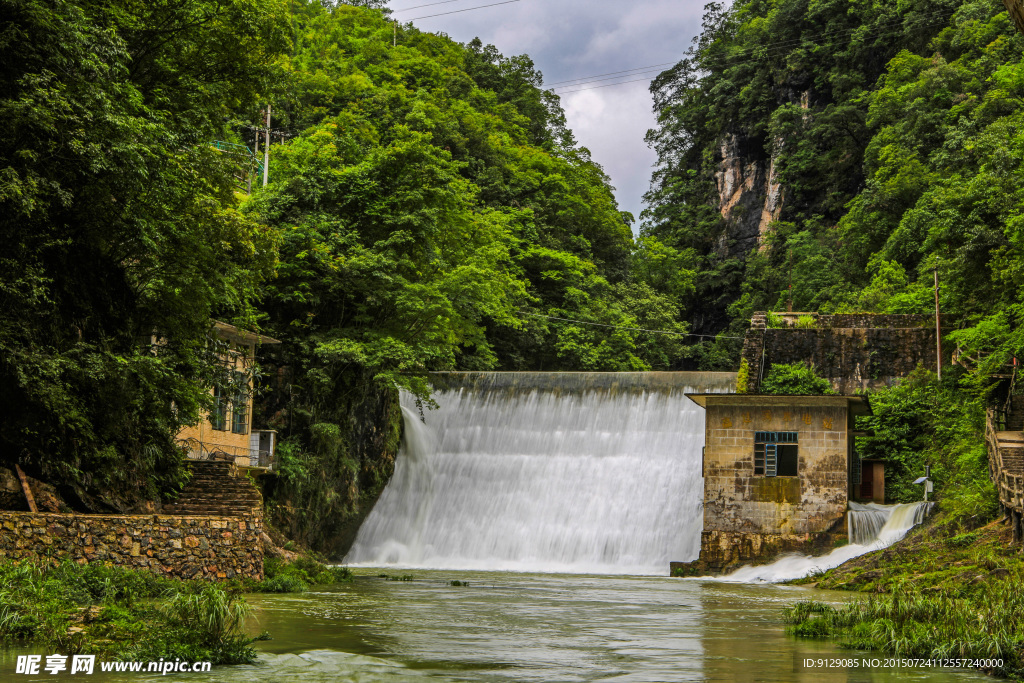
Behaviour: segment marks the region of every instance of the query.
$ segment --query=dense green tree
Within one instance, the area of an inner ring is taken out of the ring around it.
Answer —
[[[1014,31],[999,0],[881,3],[792,0],[770,3],[755,0],[726,7],[710,4],[703,32],[686,58],[652,84],[660,126],[648,135],[660,158],[649,195],[643,231],[678,249],[693,249],[698,293],[682,314],[702,331],[733,331],[754,310],[793,306],[798,310],[920,313],[930,311],[933,268],[943,281],[941,307],[959,320],[956,342],[995,366],[1024,351],[1019,213],[1022,200],[1020,129],[1024,89],[1020,75],[1024,38]],[[781,214],[761,238],[761,248],[745,255],[730,250],[729,238],[739,217],[723,218],[716,181],[722,162],[738,160],[748,168],[771,169],[780,186]],[[735,357],[715,352],[702,354],[703,366],[735,365]]]
[[[0,110],[6,129],[0,144],[0,230],[5,248],[0,258],[0,407],[5,419],[0,435],[0,464],[20,463],[27,471],[57,484],[72,502],[91,509],[129,508],[179,479],[181,457],[172,440],[179,427],[198,418],[219,367],[209,332],[211,318],[249,319],[256,286],[274,265],[272,232],[238,212],[230,164],[208,144],[224,132],[224,118],[232,110],[256,99],[265,63],[282,45],[282,13],[278,4],[245,0],[137,3],[12,0],[1,6]],[[146,340],[155,336],[163,341],[157,354]]]

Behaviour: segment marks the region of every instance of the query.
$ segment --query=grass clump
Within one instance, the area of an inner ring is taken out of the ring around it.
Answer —
[[[467,587],[470,585],[468,582],[457,580],[453,580],[449,582],[449,586],[458,587]]]
[[[241,621],[247,613],[247,606],[238,592],[205,582],[190,582],[159,577],[149,572],[94,564],[80,565],[70,562],[54,566],[41,566],[26,562],[0,561],[0,639],[44,646],[69,655],[84,652],[122,660],[184,659],[219,664],[250,663],[256,660],[255,651],[241,629]]]
[[[352,572],[346,567],[328,566],[309,556],[301,556],[292,562],[288,562],[280,558],[267,557],[264,561],[264,580],[247,587],[253,592],[272,593],[286,593],[303,592],[312,586],[337,584],[352,581]]]
[[[908,580],[894,586],[891,593],[872,596],[868,599],[837,608],[814,602],[802,602],[787,610],[786,617],[794,633],[801,636],[839,638],[844,647],[855,649],[879,649],[901,657],[1002,659],[1003,666],[987,671],[996,675],[1020,677],[1024,672],[1024,633],[1018,628],[1024,617],[1024,575],[1019,572],[988,582],[984,591],[965,592],[954,586],[925,592]]]

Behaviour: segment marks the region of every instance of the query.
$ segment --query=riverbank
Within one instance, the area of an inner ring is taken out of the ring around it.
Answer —
[[[0,562],[0,640],[45,648],[62,653],[85,652],[109,659],[147,661],[180,659],[225,664],[255,663],[257,655],[252,643],[259,639],[246,636],[242,627],[251,610],[243,594],[301,592],[312,586],[334,584],[351,579],[348,569],[328,567],[313,559],[300,557],[292,563],[269,557],[265,562],[263,580],[239,579],[222,584],[162,577],[148,571],[68,562],[54,566],[8,561]]]
[[[839,608],[805,600],[786,612],[794,633],[799,636],[836,639],[841,646],[859,650],[879,650],[905,657],[1001,660],[1001,664],[980,666],[986,673],[1022,679],[1024,670],[1024,557],[1019,546],[1011,546],[1011,529],[998,519],[977,528],[966,527],[941,515],[915,529],[902,540],[885,549],[866,554],[822,574],[791,582],[823,589],[855,591],[868,594],[868,598]]]

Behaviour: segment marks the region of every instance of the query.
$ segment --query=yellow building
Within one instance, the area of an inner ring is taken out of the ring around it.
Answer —
[[[277,344],[281,342],[265,336],[246,331],[222,322],[214,322],[214,330],[218,338],[227,344],[221,356],[233,378],[229,388],[215,387],[211,390],[214,397],[214,408],[199,424],[182,429],[177,438],[188,451],[187,458],[198,460],[233,460],[237,467],[260,470],[272,469],[277,432],[270,430],[252,430],[253,372],[256,345],[261,344]]]

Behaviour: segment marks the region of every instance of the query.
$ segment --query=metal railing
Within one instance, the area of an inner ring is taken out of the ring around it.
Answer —
[[[241,161],[239,172],[236,177],[239,183],[240,188],[248,191],[253,180],[264,175],[264,163],[248,146],[237,143],[216,140],[211,143],[214,148],[230,156],[238,157]]]
[[[182,448],[187,459],[198,461],[221,461],[232,462],[240,467],[273,470],[274,458],[273,450],[259,449],[228,444],[221,444],[201,441],[195,438],[177,440],[178,445]]]

